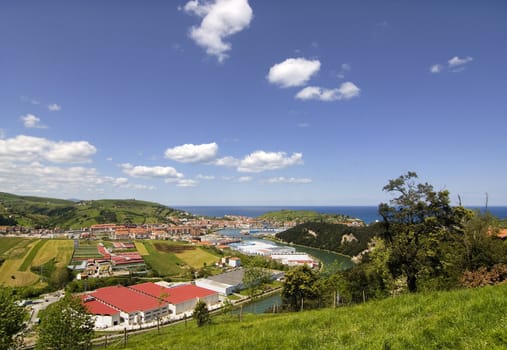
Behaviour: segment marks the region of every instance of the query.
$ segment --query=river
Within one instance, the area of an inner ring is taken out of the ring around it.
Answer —
[[[264,240],[254,234],[247,236],[241,235],[240,231],[235,229],[227,229],[219,231],[220,234],[231,237],[237,237],[246,240],[250,240],[254,239],[269,242],[281,246],[291,246],[295,247],[297,251],[303,252],[309,254],[318,259],[324,264],[324,271],[338,267],[340,269],[346,269],[354,266],[349,257],[332,252],[304,246],[294,245]],[[243,313],[255,313],[257,314],[266,312],[267,309],[272,309],[274,305],[282,305],[281,294],[279,293],[275,293],[263,298],[258,299],[250,303],[243,305]],[[239,308],[234,310],[233,314],[238,314],[240,310]]]

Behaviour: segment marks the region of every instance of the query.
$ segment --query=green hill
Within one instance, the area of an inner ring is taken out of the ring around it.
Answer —
[[[338,214],[327,214],[319,213],[315,211],[301,210],[281,210],[279,211],[269,212],[262,215],[258,217],[259,220],[263,220],[270,223],[280,223],[293,221],[297,223],[312,222],[339,223],[343,223],[355,221],[357,222],[361,222],[361,220],[346,215]]]
[[[162,223],[169,222],[169,216],[183,216],[183,212],[155,203],[131,199],[127,200],[107,200],[73,201],[49,198],[25,196],[21,196],[5,193],[0,193],[0,225],[19,225],[33,227],[52,228],[56,227],[65,228],[75,228],[88,227],[94,224],[107,223],[129,223],[140,224],[157,222]]]
[[[341,224],[335,224],[316,222],[308,222],[296,226],[287,230],[276,234],[276,238],[286,242],[333,251],[350,256],[353,256],[366,249],[372,237],[379,234],[382,228],[377,224],[361,227],[351,227]]]
[[[214,317],[211,325],[197,328],[194,321],[162,329],[159,336],[156,330],[140,335],[129,335],[127,349],[243,349],[247,350],[262,349],[409,349],[417,350],[438,349],[507,349],[507,343],[507,285],[476,289],[404,295],[354,306],[286,314],[246,315],[241,323],[236,316],[226,316]],[[116,340],[110,349],[123,349],[123,340]]]

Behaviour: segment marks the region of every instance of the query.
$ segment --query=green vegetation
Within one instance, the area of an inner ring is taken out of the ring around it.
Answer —
[[[293,221],[297,223],[314,222],[331,223],[343,223],[355,221],[360,222],[361,220],[345,215],[339,214],[325,214],[319,213],[315,211],[301,210],[283,210],[279,211],[271,212],[262,215],[257,218],[261,220],[272,223],[281,223],[286,222]]]
[[[64,298],[50,305],[42,314],[36,349],[53,349],[86,350],[92,348],[92,343],[94,322],[92,317],[82,303],[80,299],[67,294]]]
[[[157,276],[179,276],[185,273],[184,268],[185,263],[174,254],[175,249],[175,245],[162,241],[147,241],[143,243],[149,255],[144,255],[143,257],[146,263],[154,272]]]
[[[254,315],[243,315],[242,322],[230,316],[215,316],[211,325],[197,329],[197,325],[193,324],[175,326],[162,329],[159,337],[155,331],[141,335],[131,335],[128,339],[128,348],[145,350],[165,348],[178,349],[302,349],[468,349],[505,349],[507,345],[507,328],[505,317],[507,306],[507,285],[470,290],[409,294],[354,306],[297,313]],[[119,349],[123,347],[121,343],[109,348]]]
[[[187,215],[182,212],[156,203],[134,200],[100,200],[75,202],[64,200],[38,197],[18,196],[6,193],[0,193],[0,219],[9,218],[10,222],[3,222],[7,225],[17,225],[39,228],[52,228],[57,227],[66,228],[77,228],[88,227],[94,224],[109,223],[129,223],[140,224],[157,222],[162,223],[170,223],[169,217],[174,216],[180,217]]]
[[[47,240],[39,240],[35,245],[30,251],[28,255],[25,258],[22,264],[19,268],[19,271],[26,271],[32,264],[32,262],[35,257],[39,251],[47,242]]]
[[[28,315],[24,307],[17,304],[18,298],[11,289],[0,288],[0,349],[4,350],[21,348],[23,341],[23,334],[21,333],[26,327],[25,321]]]
[[[316,222],[310,222],[301,224],[282,232],[276,234],[276,238],[286,242],[333,251],[339,253],[350,256],[356,255],[367,248],[372,238],[382,232],[382,227],[377,224],[373,224],[365,227],[351,227],[341,224],[335,224]]]

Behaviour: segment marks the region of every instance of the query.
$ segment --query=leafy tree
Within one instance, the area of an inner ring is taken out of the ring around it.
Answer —
[[[38,341],[36,348],[41,350],[46,349],[72,350],[76,349],[83,350],[92,348],[93,329],[94,325],[93,319],[86,308],[82,303],[80,299],[75,297],[70,294],[66,294],[64,298],[52,304],[46,309],[41,318]]]
[[[311,305],[311,302],[317,300],[319,296],[318,280],[318,276],[312,269],[305,265],[301,266],[298,266],[292,269],[285,274],[285,279],[282,291],[282,298],[291,310],[296,311],[303,310],[305,306]]]
[[[194,309],[193,313],[193,317],[196,321],[199,328],[200,327],[206,324],[209,324],[211,320],[209,312],[207,305],[204,301],[200,300],[201,301],[198,301]]]
[[[243,280],[243,285],[248,291],[249,296],[252,298],[261,287],[264,283],[269,282],[270,278],[269,272],[265,269],[261,267],[250,267],[245,269]]]
[[[425,183],[416,183],[417,176],[416,172],[410,172],[391,181],[382,189],[396,196],[387,204],[382,202],[379,206],[379,213],[384,219],[384,236],[387,247],[391,250],[388,265],[390,271],[394,278],[405,276],[408,290],[415,293],[418,288],[418,279],[423,276],[437,276],[442,275],[445,269],[442,263],[446,244],[454,242],[457,234],[462,233],[462,225],[467,212],[463,207],[451,207],[448,190],[435,191],[432,185]]]
[[[25,309],[17,303],[18,299],[11,289],[1,288],[0,291],[0,350],[5,350],[22,347],[23,341],[23,335],[22,333],[26,327],[25,321],[27,317],[27,313]]]

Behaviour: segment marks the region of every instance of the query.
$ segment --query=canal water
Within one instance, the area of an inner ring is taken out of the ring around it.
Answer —
[[[256,300],[250,303],[243,305],[242,313],[250,313],[259,314],[264,313],[268,310],[272,312],[274,305],[279,307],[282,303],[281,295],[280,293],[276,293],[268,296],[264,298]],[[233,311],[233,314],[238,314],[242,311],[239,307]]]

